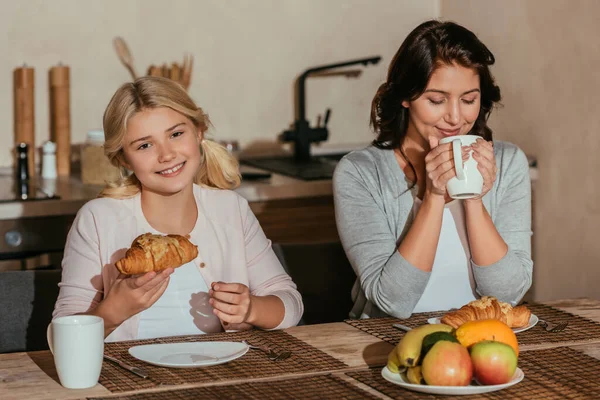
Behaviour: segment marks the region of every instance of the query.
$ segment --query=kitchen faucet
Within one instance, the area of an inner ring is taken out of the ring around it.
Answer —
[[[315,142],[319,142],[327,140],[328,134],[327,124],[330,116],[331,110],[327,109],[324,117],[323,126],[318,122],[316,127],[311,127],[305,115],[306,105],[306,100],[305,81],[311,75],[315,76],[322,71],[361,64],[365,66],[369,64],[377,64],[381,59],[380,55],[375,57],[366,58],[326,65],[310,68],[305,71],[298,77],[296,82],[297,108],[296,118],[293,129],[284,131],[281,136],[282,141],[295,142],[294,155],[295,162],[302,163],[310,161],[310,143]],[[354,71],[342,71],[338,74],[334,73],[322,73],[321,76],[336,75],[344,75],[352,77],[359,75]]]

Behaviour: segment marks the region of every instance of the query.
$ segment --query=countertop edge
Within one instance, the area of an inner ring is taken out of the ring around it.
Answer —
[[[8,220],[22,218],[45,217],[64,215],[75,215],[84,204],[96,197],[93,193],[98,193],[102,187],[82,184],[79,179],[72,177],[62,185],[71,185],[71,192],[79,191],[77,196],[73,196],[74,193],[70,193],[70,197],[57,191],[62,199],[56,199],[21,201],[12,201],[0,203],[0,220]],[[331,196],[333,192],[331,180],[304,181],[272,173],[272,178],[265,181],[256,182],[252,181],[243,183],[236,191],[250,203],[281,200],[298,199]],[[538,176],[537,168],[531,166],[530,173],[532,184],[536,183]]]

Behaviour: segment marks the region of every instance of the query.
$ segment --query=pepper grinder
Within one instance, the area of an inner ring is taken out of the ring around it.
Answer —
[[[17,190],[19,195],[21,199],[26,200],[29,196],[29,176],[28,153],[28,147],[29,147],[27,143],[22,142],[17,145],[16,149],[17,155],[17,163],[16,180]]]
[[[35,76],[33,68],[23,65],[23,67],[17,68],[13,71],[13,83],[14,89],[13,93],[14,111],[14,135],[15,143],[26,143],[30,152],[27,156],[29,163],[28,173],[35,176],[34,152],[35,148],[35,117],[34,104]]]
[[[58,176],[66,176],[70,175],[71,148],[70,137],[71,133],[70,114],[70,67],[60,64],[58,66],[52,67],[49,71],[50,107],[50,127],[51,139],[56,145],[56,168]]]

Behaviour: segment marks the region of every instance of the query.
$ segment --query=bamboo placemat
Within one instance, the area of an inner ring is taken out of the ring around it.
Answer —
[[[378,398],[365,391],[339,378],[329,375],[316,376],[282,380],[245,383],[162,391],[125,395],[109,398],[117,400],[159,400],[166,399],[189,400],[254,399],[258,400],[279,399],[304,399],[308,400],[315,399],[346,399],[350,400],[373,399]],[[108,400],[108,397],[93,397],[88,400]]]
[[[597,399],[600,395],[600,361],[570,348],[559,348],[529,351],[521,353],[519,359],[519,366],[525,374],[524,380],[517,384],[504,390],[483,394],[467,396],[437,396],[410,391],[387,381],[382,377],[380,368],[356,372],[348,372],[347,375],[394,399],[443,399],[447,400],[484,399],[504,399],[519,400],[542,399],[546,400],[563,399]]]
[[[553,333],[546,332],[541,326],[537,325],[526,331],[516,334],[520,345],[531,345],[558,344],[566,346],[600,341],[600,323],[542,304],[527,305],[533,314],[544,320],[554,323],[568,322],[568,326],[564,331]],[[405,332],[391,326],[396,322],[411,327],[415,327],[426,323],[429,318],[442,316],[445,312],[415,313],[409,318],[403,320],[391,317],[356,320],[346,320],[345,322],[356,328],[366,332],[394,345],[402,338]]]
[[[103,365],[99,383],[112,392],[120,392],[151,388],[162,385],[172,385],[258,378],[289,375],[294,373],[323,372],[342,369],[349,367],[342,362],[306,343],[282,331],[270,331],[252,330],[232,333],[223,333],[163,338],[158,339],[105,343],[105,353],[126,362],[131,365],[144,368],[148,372],[149,378],[143,379],[106,360]],[[246,340],[255,345],[265,345],[276,351],[291,351],[292,355],[288,359],[280,361],[272,361],[261,351],[251,349],[242,357],[224,364],[197,368],[172,368],[160,367],[145,363],[131,356],[127,351],[130,347],[142,344],[211,341],[240,341]]]

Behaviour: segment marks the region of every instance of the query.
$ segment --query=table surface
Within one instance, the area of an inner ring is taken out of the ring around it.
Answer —
[[[39,400],[48,399],[83,399],[87,397],[117,395],[112,393],[99,384],[89,389],[72,390],[64,388],[59,384],[51,353],[46,351],[0,354],[0,398],[4,400],[21,399]],[[384,365],[393,346],[373,336],[342,322],[325,324],[300,326],[287,329],[286,332],[347,364],[349,368],[331,373],[381,398],[388,397],[346,376],[344,372],[363,369],[372,366]],[[600,323],[600,300],[582,299],[571,299],[544,303],[557,308],[595,321]],[[119,395],[138,393],[146,391],[160,391],[209,385],[238,383],[242,381],[231,380],[226,382],[182,385],[120,393]],[[600,360],[600,342],[570,346]],[[536,349],[535,345],[522,345],[519,350],[524,351]],[[263,381],[278,377],[256,379]],[[297,375],[312,375],[307,373]],[[324,374],[320,372],[313,375]]]

